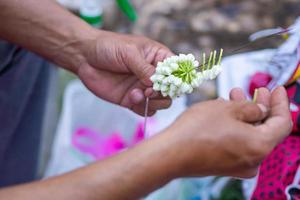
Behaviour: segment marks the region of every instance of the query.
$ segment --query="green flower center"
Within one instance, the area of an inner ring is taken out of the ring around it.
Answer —
[[[196,75],[193,71],[196,69],[193,64],[192,61],[188,60],[187,61],[183,61],[177,62],[179,68],[172,73],[175,77],[181,78],[183,82],[185,82],[191,84],[192,80],[196,77]]]

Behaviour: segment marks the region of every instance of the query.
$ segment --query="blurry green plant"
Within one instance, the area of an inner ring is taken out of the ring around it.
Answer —
[[[240,180],[232,179],[225,185],[225,186],[222,190],[219,198],[211,198],[211,200],[245,200],[244,196],[243,195],[242,186],[242,182]]]

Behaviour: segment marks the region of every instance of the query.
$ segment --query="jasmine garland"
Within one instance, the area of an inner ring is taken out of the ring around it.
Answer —
[[[217,52],[215,51],[210,53],[207,63],[205,53],[203,54],[202,63],[203,63],[200,67],[199,63],[192,54],[184,55],[186,54],[179,54],[179,56],[172,56],[157,64],[157,67],[154,75],[150,78],[153,83],[153,90],[161,92],[163,96],[169,96],[173,98],[189,93],[192,93],[194,89],[200,86],[203,81],[212,80],[218,76],[222,70],[220,65],[222,57],[223,50],[221,49],[220,53],[217,61]]]

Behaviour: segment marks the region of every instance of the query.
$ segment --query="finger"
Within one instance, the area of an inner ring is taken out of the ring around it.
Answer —
[[[148,113],[150,116],[152,112],[154,114],[156,111],[169,108],[172,102],[171,99],[165,99],[161,100],[150,100],[148,106]],[[134,105],[131,109],[135,112],[141,115],[144,115],[145,111],[145,102],[142,102],[142,103],[138,105]]]
[[[278,87],[273,91],[271,95],[270,108],[270,116],[264,123],[257,127],[258,128],[263,132],[266,134],[270,134],[273,136],[269,136],[273,139],[275,145],[288,135],[290,133],[292,126],[291,117],[289,109],[289,103],[286,91],[284,87]]]
[[[154,91],[152,87],[150,88],[146,88],[145,92],[144,93],[144,94],[146,97],[150,97],[157,91]]]
[[[246,99],[246,97],[243,90],[240,88],[235,88],[231,90],[230,93],[230,100],[235,101],[245,101]]]
[[[152,100],[152,98],[149,102],[149,110],[154,111],[160,110],[162,109],[166,109],[170,107],[172,102],[170,99],[156,100]]]
[[[138,77],[141,82],[147,86],[151,86],[152,84],[152,80],[151,82],[150,77],[154,74],[155,70],[155,67],[149,63],[141,56],[136,55],[135,57],[128,60],[130,70]]]
[[[271,94],[269,90],[266,88],[260,88],[257,90],[257,94],[256,101],[255,103],[264,105],[265,106],[269,109],[270,107]]]
[[[157,91],[154,91],[153,88],[147,88],[145,91],[144,95],[147,97],[149,97],[151,99],[158,99],[156,100],[164,99],[168,99],[172,100],[171,99],[169,96],[165,97],[162,96],[161,92]]]
[[[168,47],[162,46],[158,51],[156,54],[155,58],[152,63],[156,66],[158,62],[162,61],[167,58],[175,55],[174,53],[169,50],[171,49],[166,48]]]
[[[143,102],[144,100],[145,102],[145,97],[143,91],[141,89],[137,88],[135,89],[134,89],[130,92],[129,96],[130,100],[133,104],[139,104]]]
[[[222,97],[218,97],[216,100],[216,101],[223,102],[228,102]]]
[[[233,172],[232,176],[238,178],[244,179],[247,178],[251,178],[255,177],[258,173],[259,169],[258,167],[253,167],[255,168],[245,169],[241,169]]]
[[[132,111],[141,116],[144,116],[145,114],[145,107],[141,105],[134,105],[131,109]],[[149,110],[148,113],[147,117],[148,116],[152,116],[157,112],[153,110]]]
[[[268,114],[268,109],[262,104],[257,104],[249,102],[241,102],[241,103],[236,105],[235,109],[235,113],[238,119],[245,122],[252,123],[258,122],[266,118]]]

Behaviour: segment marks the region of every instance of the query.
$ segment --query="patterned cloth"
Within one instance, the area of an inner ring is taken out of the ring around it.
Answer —
[[[300,82],[294,82],[293,84],[287,87],[287,90],[290,101],[290,107],[293,123],[293,131],[291,135],[287,137],[284,141],[275,148],[272,152],[263,162],[260,169],[257,183],[256,188],[252,196],[251,200],[300,200],[300,189],[298,188],[300,185],[300,180],[297,180],[296,172],[299,170],[300,162],[300,134],[299,130],[300,124]]]

